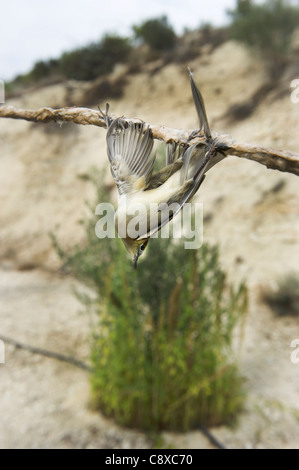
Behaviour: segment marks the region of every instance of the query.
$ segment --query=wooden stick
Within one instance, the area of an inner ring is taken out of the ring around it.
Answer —
[[[299,176],[299,155],[294,153],[275,149],[268,147],[262,147],[250,144],[235,142],[230,137],[223,135],[219,135],[213,132],[212,137],[217,139],[218,145],[223,146],[225,156],[231,155],[255,161],[269,168],[284,172],[292,173]],[[105,123],[99,112],[95,110],[82,107],[67,107],[56,109],[46,107],[35,110],[21,109],[17,109],[11,106],[2,106],[0,109],[0,117],[5,118],[20,119],[35,122],[47,123],[52,121],[60,123],[65,122],[72,122],[83,125],[94,125],[100,127],[105,127]],[[180,143],[187,143],[189,137],[192,131],[172,129],[164,126],[158,126],[150,125],[154,138],[167,142],[172,141]],[[204,141],[205,137],[202,134],[192,140],[192,144],[198,141]],[[127,121],[139,121],[123,118]]]

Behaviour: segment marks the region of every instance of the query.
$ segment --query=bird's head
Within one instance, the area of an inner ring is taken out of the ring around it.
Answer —
[[[149,239],[150,238],[146,238],[137,240],[127,237],[128,238],[122,238],[122,240],[133,261],[134,266],[135,270],[137,267],[137,263],[139,258],[144,252],[148,243]]]

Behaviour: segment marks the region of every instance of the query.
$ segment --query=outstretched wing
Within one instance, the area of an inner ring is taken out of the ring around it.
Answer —
[[[189,202],[194,195],[198,190],[205,178],[205,174],[213,165],[219,161],[219,155],[215,146],[213,142],[210,146],[199,147],[197,143],[189,147],[182,157],[184,161],[188,160],[188,162],[193,159],[192,170],[193,174],[191,177],[188,173],[188,168],[184,168],[184,163],[181,172],[185,175],[184,180],[182,183],[168,200],[161,204],[157,208],[156,214],[151,214],[151,217],[148,216],[147,225],[147,230],[138,237],[140,239],[151,237],[176,216],[181,210],[186,202]],[[220,159],[224,158],[222,155]]]
[[[144,123],[137,123],[127,122],[119,118],[113,121],[110,125],[107,132],[107,152],[111,167],[111,173],[116,182],[120,194],[126,194],[134,190],[142,190],[147,184],[152,174],[155,160],[155,156],[151,156],[154,140],[150,128]]]
[[[207,138],[211,138],[211,133],[207,117],[203,98],[193,79],[193,74],[189,67],[189,71],[191,87],[193,98],[197,113],[199,119],[199,123],[200,127],[199,130],[204,130],[204,133]]]

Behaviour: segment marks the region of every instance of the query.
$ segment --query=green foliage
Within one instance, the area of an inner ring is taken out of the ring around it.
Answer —
[[[169,23],[166,16],[161,17],[152,19],[145,21],[139,25],[132,26],[136,39],[140,39],[152,49],[158,51],[168,50],[173,48],[175,44],[176,40],[176,36],[173,29]]]
[[[287,0],[268,0],[261,4],[257,4],[250,0],[238,0],[236,8],[228,11],[232,21],[230,29],[232,38],[245,44],[259,53],[267,66],[269,71],[274,78],[278,77],[287,61],[287,55],[293,31],[299,26],[299,7],[292,5]]]
[[[14,92],[25,87],[33,86],[34,85],[42,80],[44,83],[48,79],[59,74],[58,67],[58,60],[52,59],[45,61],[39,61],[35,63],[31,71],[26,74],[16,76],[12,81],[7,84],[7,90],[10,92]]]
[[[275,291],[268,289],[263,291],[262,296],[262,300],[270,306],[277,315],[282,316],[299,316],[299,273],[289,273],[284,277],[280,279],[278,283],[278,287]]]
[[[18,76],[7,85],[12,92],[18,88],[30,86],[41,80],[52,78],[82,80],[92,80],[100,76],[111,72],[117,63],[124,63],[128,61],[132,48],[130,39],[116,35],[106,34],[100,41],[92,43],[87,46],[64,53],[57,59],[52,59],[45,61],[40,61],[36,62],[31,71],[26,74]],[[109,94],[114,96],[115,92]]]
[[[245,312],[247,300],[246,288],[243,283],[236,289],[228,285],[226,275],[220,267],[217,248],[205,245],[198,251],[185,249],[182,243],[174,243],[168,239],[153,239],[149,245],[148,251],[135,271],[119,239],[97,239],[94,233],[95,218],[86,221],[86,242],[68,252],[64,251],[52,237],[65,268],[95,288],[98,293],[97,309],[98,315],[98,326],[93,333],[91,358],[93,367],[91,382],[94,403],[106,414],[115,417],[119,423],[154,431],[161,429],[186,430],[197,424],[214,425],[231,421],[240,409],[244,398],[241,385],[242,381],[232,358],[232,337],[235,326]],[[99,190],[97,196],[97,202],[106,202],[104,192]]]
[[[59,60],[60,71],[66,78],[80,80],[92,80],[104,74],[111,72],[115,64],[126,62],[131,46],[128,38],[112,35],[105,35],[101,41],[93,43],[88,46],[69,52],[64,53]]]
[[[36,82],[40,80],[48,77],[55,72],[57,72],[58,64],[58,60],[52,59],[51,59],[47,61],[40,61],[36,62],[33,68],[30,73],[31,78]]]

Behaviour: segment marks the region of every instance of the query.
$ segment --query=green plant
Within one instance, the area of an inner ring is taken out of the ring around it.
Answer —
[[[159,18],[150,19],[138,25],[133,26],[133,31],[136,39],[140,39],[152,49],[154,50],[161,51],[172,49],[175,46],[176,36],[173,29],[169,23],[166,16],[163,16]]]
[[[121,63],[126,62],[131,49],[130,40],[126,38],[114,35],[106,35],[98,42],[93,43],[88,46],[79,49],[64,53],[59,60],[59,67],[61,72],[66,78],[80,80],[92,80],[104,74],[110,73],[116,63]]]
[[[42,79],[47,78],[51,75],[55,73],[57,73],[58,61],[59,60],[51,59],[47,61],[39,61],[35,63],[30,73],[30,77],[32,80],[37,82]]]
[[[262,293],[262,300],[272,308],[277,315],[282,316],[299,316],[299,273],[288,273],[287,275],[281,278],[278,282],[278,286],[276,290],[268,289],[264,289]]]
[[[299,8],[285,0],[268,0],[261,4],[257,4],[250,0],[238,0],[236,8],[228,11],[232,21],[230,28],[232,38],[245,44],[258,52],[264,61],[269,71],[272,78],[278,78],[287,62],[288,58],[289,47],[293,31],[299,26]]]
[[[98,325],[93,334],[91,357],[93,369],[91,380],[93,401],[105,414],[112,416],[120,423],[153,431],[163,429],[186,430],[197,424],[214,425],[232,420],[240,409],[244,398],[242,384],[232,352],[232,339],[235,326],[245,312],[247,300],[246,288],[243,283],[236,289],[228,285],[226,275],[219,266],[218,249],[205,244],[200,250],[186,250],[182,243],[175,243],[168,239],[153,239],[149,247],[147,256],[136,271],[126,256],[120,241],[116,239],[97,239],[94,234],[95,218],[86,221],[86,242],[66,253],[52,237],[65,268],[94,287],[98,294],[97,305]],[[97,201],[105,202],[104,193],[100,190],[97,195]]]

